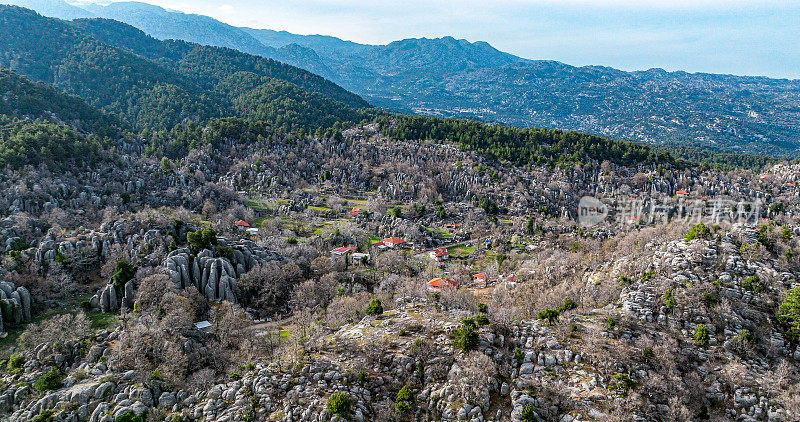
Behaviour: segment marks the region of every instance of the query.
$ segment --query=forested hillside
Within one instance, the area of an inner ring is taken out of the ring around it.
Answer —
[[[0,168],[19,168],[25,165],[34,165],[45,164],[62,168],[68,165],[79,165],[83,162],[96,159],[101,149],[111,145],[110,139],[119,139],[127,128],[117,118],[89,105],[78,97],[65,94],[53,86],[29,80],[4,68],[0,68]]]
[[[49,83],[85,99],[93,105],[118,115],[125,121],[138,128],[167,129],[186,120],[198,121],[238,115],[233,103],[242,101],[217,88],[217,84],[237,72],[246,71],[265,78],[262,82],[273,92],[271,96],[253,94],[261,100],[268,99],[274,103],[265,106],[282,112],[281,125],[288,129],[295,128],[314,129],[333,120],[355,122],[363,117],[352,108],[369,105],[357,96],[309,72],[268,59],[249,55],[232,50],[180,42],[159,42],[119,22],[105,21],[79,22],[75,24],[39,16],[32,11],[15,7],[0,6],[0,22],[6,30],[0,33],[0,65],[34,79]],[[332,118],[323,113],[319,121],[314,114],[304,112],[309,102],[336,115]],[[103,41],[119,43],[120,48]],[[92,35],[84,29],[96,30]]]
[[[431,118],[425,117],[402,116],[392,118],[389,132],[392,137],[405,140],[424,139],[456,142],[463,147],[497,159],[505,160],[519,165],[556,164],[579,164],[586,161],[598,164],[605,160],[620,165],[631,165],[654,164],[666,166],[676,164],[675,158],[665,151],[657,151],[645,145],[629,142],[612,141],[605,138],[576,132],[542,129],[524,129],[484,124],[468,120]]]
[[[50,85],[34,82],[4,68],[0,68],[0,114],[23,118],[42,118],[55,120],[71,126],[80,131],[105,136],[113,136],[118,135],[123,126],[116,117],[103,112],[89,105],[79,97],[67,95]]]
[[[63,168],[69,165],[78,166],[86,160],[94,160],[103,146],[104,141],[100,138],[76,132],[72,127],[43,119],[31,120],[10,118],[5,115],[0,115],[0,169],[8,167],[15,169],[27,165],[49,164],[56,168]]]

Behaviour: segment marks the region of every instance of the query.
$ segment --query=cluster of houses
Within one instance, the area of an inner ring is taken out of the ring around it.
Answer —
[[[331,254],[335,256],[339,256],[349,260],[354,263],[363,263],[365,264],[370,262],[371,258],[370,254],[366,253],[362,253],[358,252],[358,248],[352,245],[350,246],[344,246],[336,248],[331,250]]]
[[[334,256],[341,257],[354,264],[369,264],[372,258],[371,254],[358,252],[358,247],[354,245],[336,247],[329,252]],[[448,289],[456,289],[461,286],[461,282],[445,277],[436,277],[428,280],[427,285],[430,290],[436,292]],[[410,245],[403,239],[396,237],[389,237],[373,243],[372,247],[379,251],[394,249],[406,248]],[[482,289],[494,284],[492,279],[485,272],[474,274],[468,287],[475,289]],[[451,258],[449,250],[441,246],[428,252],[430,258],[442,264]],[[251,235],[257,234],[259,229],[252,227],[247,221],[239,220],[235,222],[236,228]],[[356,218],[363,211],[359,208],[355,207],[347,213]],[[445,228],[458,228],[460,223],[445,224]],[[513,283],[517,280],[512,276],[504,280]]]
[[[331,254],[335,256],[344,257],[354,263],[369,263],[371,260],[371,255],[367,253],[362,253],[358,252],[358,248],[354,245],[337,247],[331,250]],[[372,247],[380,251],[384,251],[390,249],[397,249],[407,247],[408,243],[402,239],[395,237],[390,237],[379,241],[372,244]]]
[[[430,257],[436,261],[438,262],[442,262],[448,260],[450,257],[450,252],[445,248],[438,248],[429,252]]]
[[[473,274],[471,283],[468,283],[466,287],[477,290],[486,288],[496,283],[494,282],[502,281],[506,287],[513,287],[516,283],[516,278],[513,276],[504,277],[500,276],[492,278],[485,273],[484,272]],[[461,283],[453,279],[442,277],[436,277],[429,280],[427,284],[429,289],[437,292],[446,289],[455,289],[460,287]]]

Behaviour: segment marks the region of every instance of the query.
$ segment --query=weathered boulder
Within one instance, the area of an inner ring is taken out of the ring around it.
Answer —
[[[101,292],[99,297],[99,301],[100,307],[102,312],[107,313],[116,312],[119,308],[117,297],[116,287],[112,284],[108,284]]]

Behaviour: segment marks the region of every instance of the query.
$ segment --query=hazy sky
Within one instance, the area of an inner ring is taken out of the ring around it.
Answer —
[[[452,36],[473,41],[484,40],[501,50],[532,59],[553,59],[576,65],[594,64],[632,70],[660,67],[665,69],[800,78],[800,1],[774,0],[501,0],[479,1],[475,0],[403,1],[360,0],[144,0],[146,2],[181,11],[209,15],[229,24],[289,31],[301,34],[324,34],[364,43],[381,44],[404,38]]]

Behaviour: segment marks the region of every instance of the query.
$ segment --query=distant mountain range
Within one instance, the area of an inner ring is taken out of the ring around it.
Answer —
[[[597,66],[576,67],[553,61],[529,60],[499,51],[483,41],[473,43],[448,37],[436,39],[408,39],[384,45],[365,45],[321,35],[306,36],[265,29],[238,28],[208,17],[181,13],[142,3],[130,2],[75,7],[60,0],[18,0],[10,2],[32,8],[46,15],[69,19],[81,17],[103,17],[127,23],[158,39],[178,39],[207,45],[227,47],[291,64],[322,76],[361,96],[372,104],[395,110],[437,116],[470,118],[521,126],[533,126],[576,130],[621,139],[652,143],[701,146],[719,150],[794,156],[800,155],[800,81],[726,75],[667,72],[660,69],[632,72]]]

